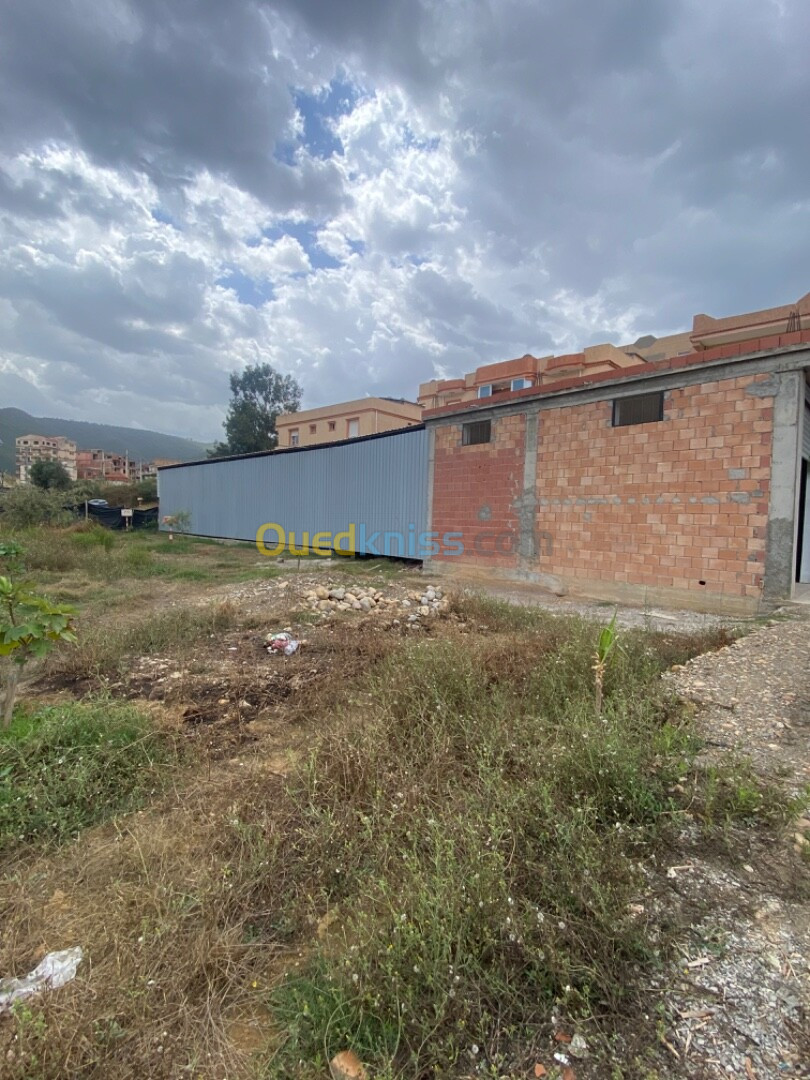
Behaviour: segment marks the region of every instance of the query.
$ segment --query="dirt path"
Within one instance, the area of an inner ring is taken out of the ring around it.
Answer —
[[[770,843],[751,840],[751,833],[741,829],[723,830],[714,851],[706,849],[705,837],[687,821],[682,834],[679,864],[664,869],[662,908],[687,927],[674,990],[663,991],[671,1027],[665,1041],[677,1074],[693,1077],[809,1077],[810,1073],[810,848],[810,816],[806,814]],[[676,690],[699,706],[698,724],[707,744],[698,762],[706,767],[729,762],[732,754],[749,756],[756,773],[794,796],[810,781],[810,621],[795,620],[762,628],[717,652],[698,657],[668,676]]]

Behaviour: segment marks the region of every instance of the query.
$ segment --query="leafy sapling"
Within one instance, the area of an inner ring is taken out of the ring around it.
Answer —
[[[609,658],[618,646],[618,631],[616,627],[617,612],[615,611],[611,622],[601,630],[598,640],[593,665],[595,683],[596,709],[599,716],[602,712],[604,679]]]
[[[73,626],[74,608],[54,605],[44,597],[32,591],[30,586],[7,575],[0,575],[0,658],[4,666],[3,680],[2,723],[7,728],[11,722],[20,676],[23,668],[31,659],[44,657],[59,642],[76,642]]]

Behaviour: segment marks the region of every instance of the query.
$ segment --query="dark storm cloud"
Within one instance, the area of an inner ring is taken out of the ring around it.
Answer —
[[[47,0],[5,5],[0,50],[0,134],[5,148],[23,147],[36,138],[75,141],[100,163],[143,169],[157,184],[182,184],[198,167],[226,175],[273,206],[288,209],[304,204],[322,213],[337,208],[341,187],[334,170],[312,164],[296,171],[276,158],[275,149],[295,111],[289,86],[295,82],[294,66],[274,56],[273,33],[261,5],[242,2],[168,2],[141,0],[131,4],[85,0],[55,4]]]

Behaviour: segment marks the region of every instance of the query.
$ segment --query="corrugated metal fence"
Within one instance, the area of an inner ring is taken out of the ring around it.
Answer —
[[[343,534],[354,524],[354,549],[360,553],[416,556],[419,535],[426,527],[426,513],[428,468],[427,433],[421,425],[404,430],[322,446],[166,467],[158,471],[161,519],[184,511],[190,515],[190,532],[196,535],[254,541],[261,526],[272,523],[301,545],[306,532],[312,544],[317,533]],[[276,545],[278,530],[266,530],[265,541],[268,549]],[[400,535],[402,542],[389,538],[386,551],[384,533]],[[345,549],[350,545],[343,539],[336,545]]]

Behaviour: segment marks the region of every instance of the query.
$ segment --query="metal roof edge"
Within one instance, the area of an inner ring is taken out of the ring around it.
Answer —
[[[367,442],[375,440],[400,436],[425,429],[424,423],[415,423],[405,427],[377,433],[303,447],[287,447],[235,455],[201,459],[169,465],[162,466],[157,469],[158,473],[175,469],[219,463],[290,454],[305,453]]]

